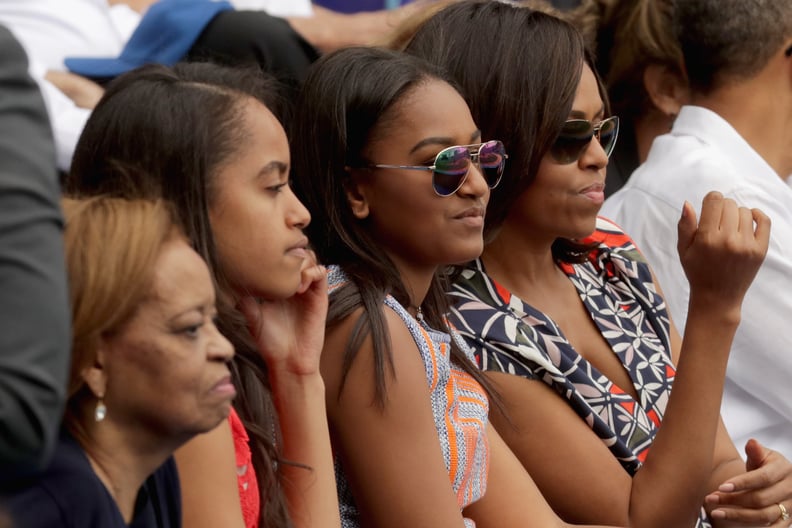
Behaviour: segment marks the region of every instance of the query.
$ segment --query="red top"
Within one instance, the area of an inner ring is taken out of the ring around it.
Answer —
[[[241,506],[246,528],[257,528],[260,514],[260,495],[255,472],[253,467],[248,435],[236,411],[232,408],[229,417],[229,421],[231,426],[236,458],[236,468]]]

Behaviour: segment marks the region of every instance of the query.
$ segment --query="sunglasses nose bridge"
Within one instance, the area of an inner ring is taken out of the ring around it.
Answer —
[[[582,162],[588,165],[595,165],[598,167],[607,165],[609,154],[607,151],[606,146],[602,142],[599,128],[592,133],[592,135],[583,147],[577,162]]]

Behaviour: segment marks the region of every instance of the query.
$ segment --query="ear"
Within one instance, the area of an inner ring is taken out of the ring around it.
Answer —
[[[364,184],[352,174],[353,169],[347,169],[348,176],[343,183],[347,201],[354,216],[361,221],[369,216],[369,203],[366,196],[366,189]]]
[[[95,359],[92,363],[85,366],[81,372],[81,377],[91,392],[98,398],[104,398],[106,394],[107,383],[106,354],[107,344],[104,337],[100,338]]]
[[[785,44],[783,54],[784,62],[788,65],[792,65],[792,41],[787,41]],[[792,73],[792,66],[787,66],[787,71]]]
[[[674,71],[667,66],[658,64],[651,64],[644,69],[643,80],[645,89],[654,106],[665,115],[674,116],[678,114],[681,107],[690,100],[690,94],[687,82],[682,74]]]

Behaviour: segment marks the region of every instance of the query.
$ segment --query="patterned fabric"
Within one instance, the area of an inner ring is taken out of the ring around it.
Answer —
[[[675,374],[670,352],[669,319],[664,301],[657,291],[649,268],[629,237],[610,221],[599,217],[595,233],[583,242],[596,244],[585,263],[560,265],[573,283],[596,325],[630,376],[639,400],[624,392],[575,351],[556,324],[547,316],[509,292],[487,275],[480,260],[470,264],[453,287],[451,293],[455,303],[451,319],[473,350],[477,361],[484,370],[498,371],[541,380],[556,390],[601,439],[630,475],[634,475],[645,459],[662,420]],[[696,527],[703,528],[711,526],[703,509]]]
[[[489,459],[489,452],[486,434],[489,407],[486,392],[471,376],[451,363],[450,356],[450,345],[452,337],[463,350],[468,350],[467,346],[458,335],[439,332],[418,321],[391,296],[386,296],[385,304],[400,316],[414,339],[423,360],[428,385],[431,391],[431,404],[436,428],[450,482],[456,495],[460,510],[482,497],[485,493]],[[355,528],[359,526],[359,514],[340,463],[336,459],[336,475],[343,528]],[[329,280],[331,303],[334,293],[349,281],[339,267],[330,266]],[[471,519],[465,519],[466,528],[472,528],[476,525]]]
[[[228,420],[231,427],[236,459],[237,480],[242,512],[246,528],[257,528],[259,524],[260,504],[260,495],[256,475],[253,467],[248,435],[237,413],[232,406]]]

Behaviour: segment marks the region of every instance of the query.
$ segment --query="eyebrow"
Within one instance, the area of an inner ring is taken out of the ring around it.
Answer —
[[[273,160],[268,163],[261,169],[257,175],[258,178],[264,177],[276,172],[280,174],[285,174],[288,170],[288,165],[281,161]]]
[[[409,153],[411,154],[415,152],[421,148],[428,145],[437,145],[448,146],[454,144],[454,139],[447,137],[430,137],[420,141],[411,149]],[[471,142],[481,137],[481,131],[477,129],[477,130],[472,133],[470,137]]]
[[[575,119],[585,119],[587,118],[586,114],[582,111],[578,110],[572,110],[568,116]],[[594,116],[596,118],[604,115],[605,109],[603,104]]]
[[[214,303],[210,303],[207,299],[206,303],[199,303],[186,308],[175,314],[174,314],[168,319],[171,323],[188,314],[196,311],[204,315],[213,312],[217,312],[216,308],[213,309]]]

